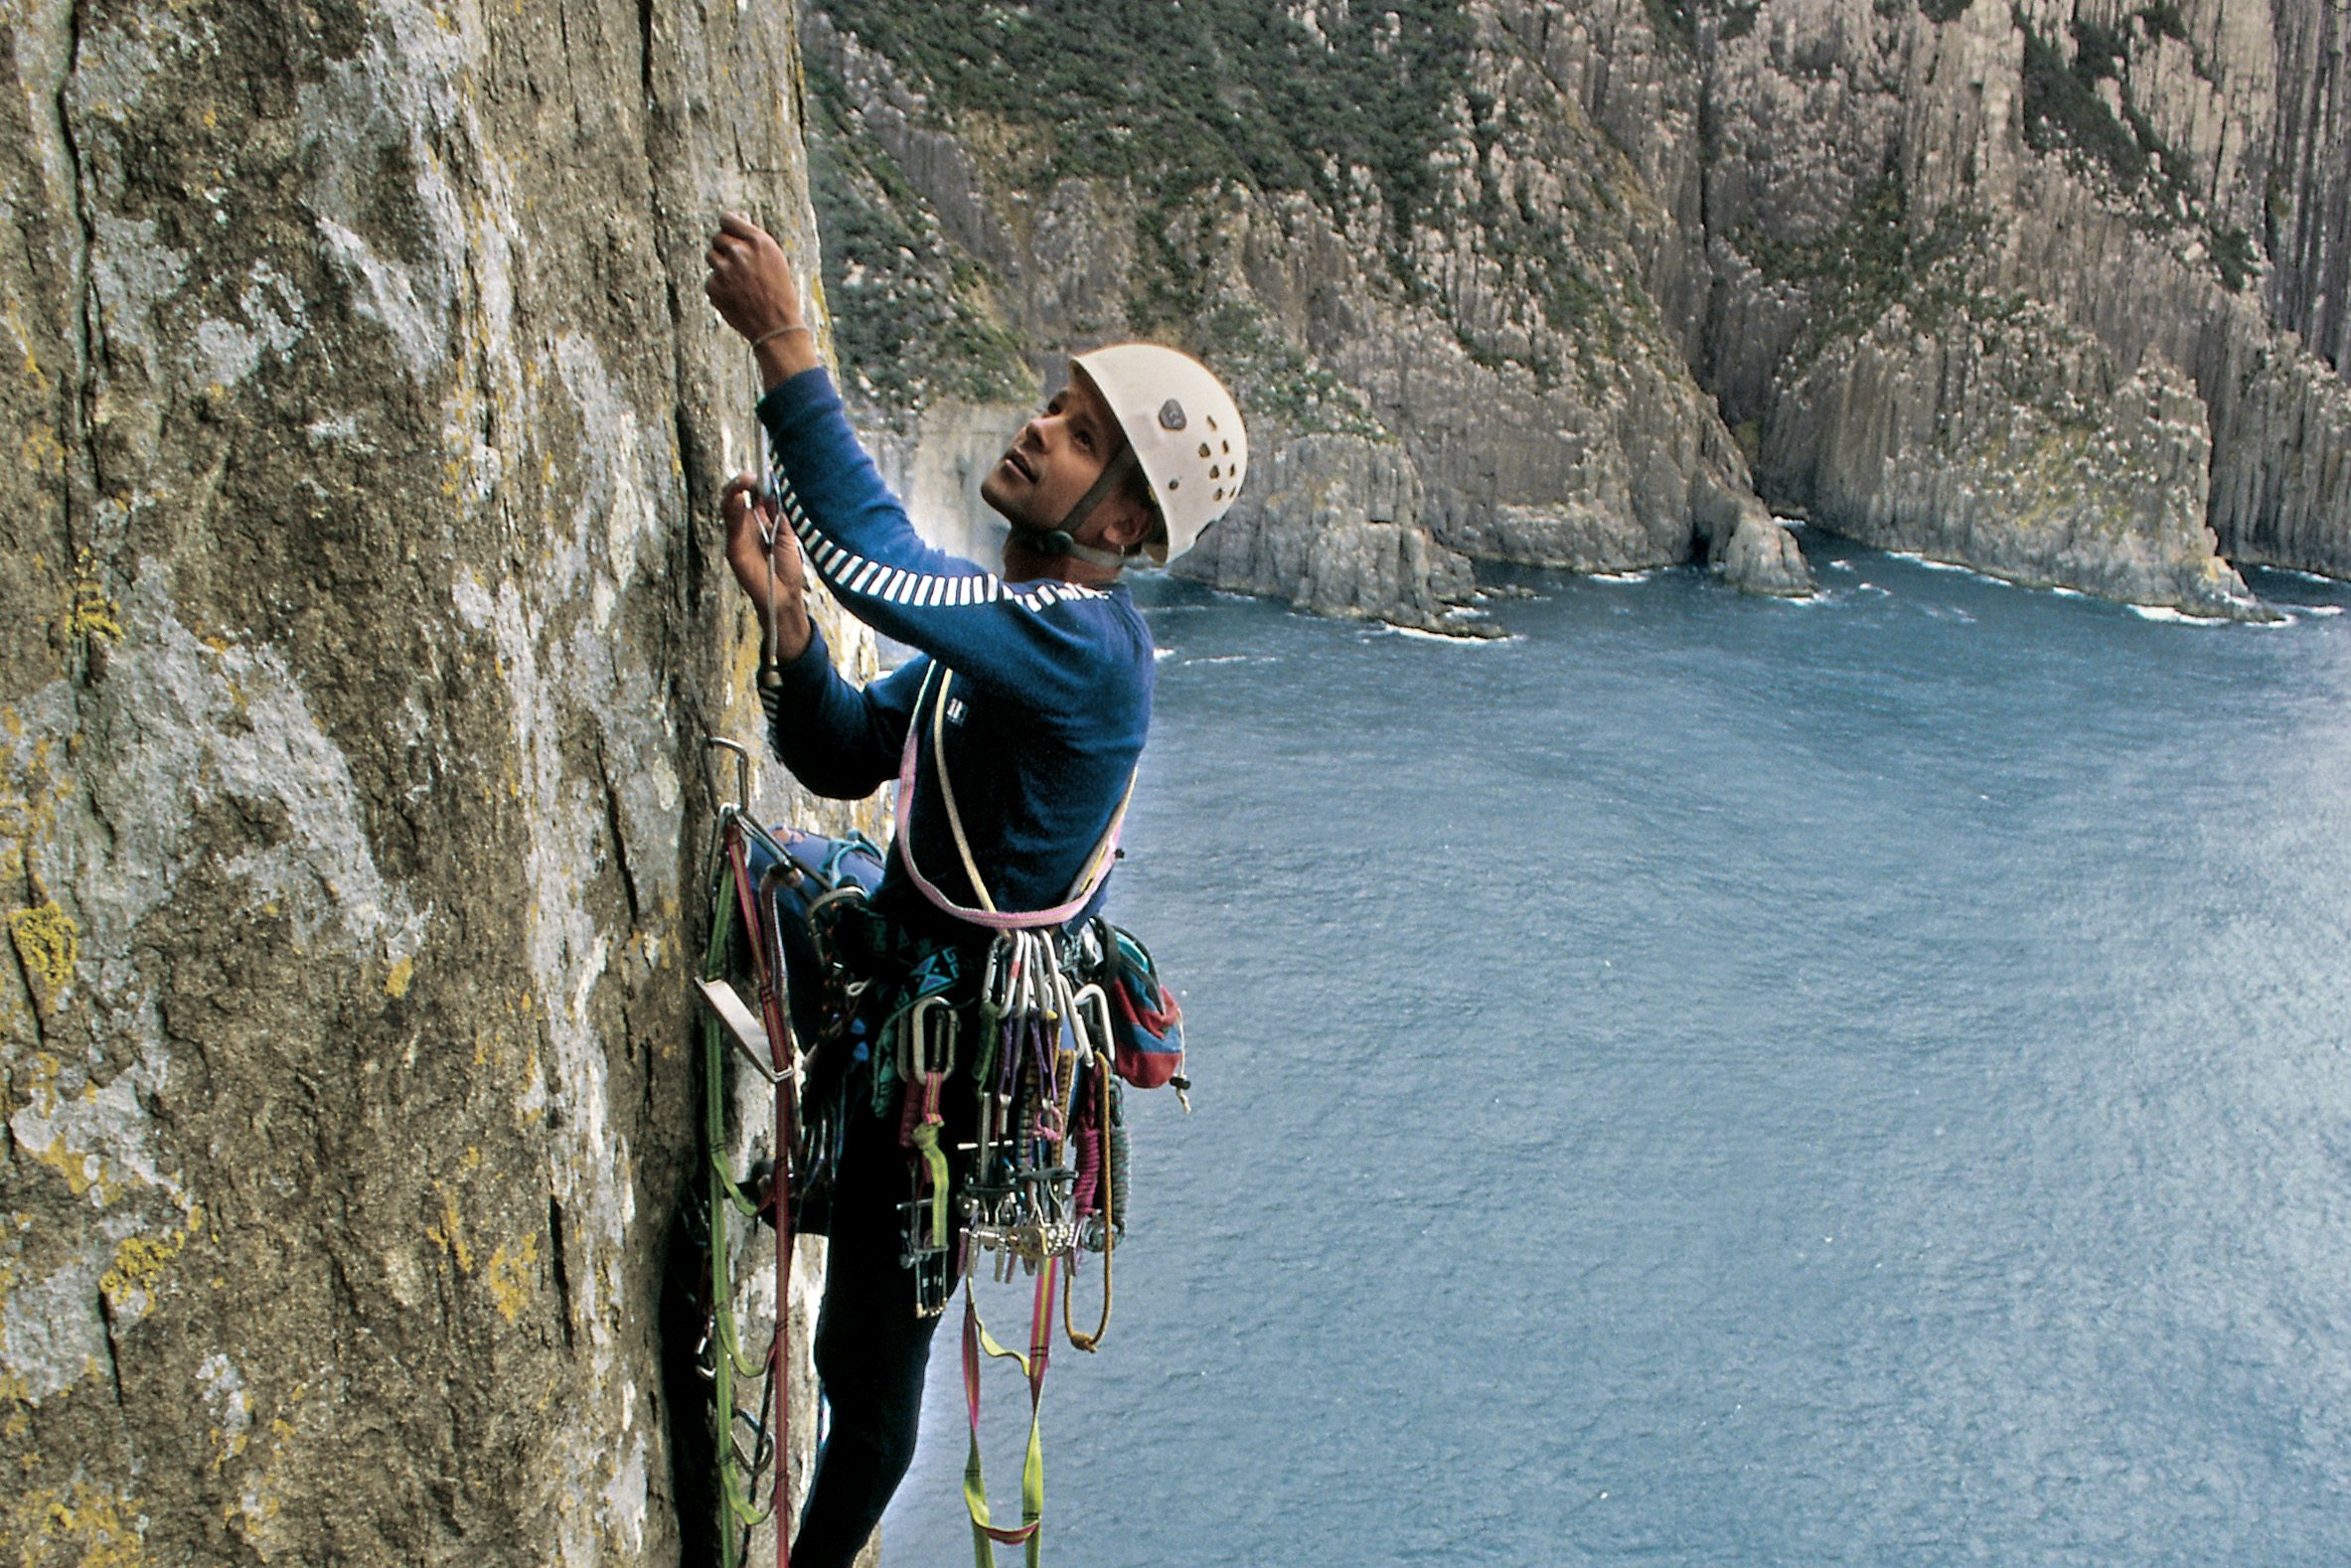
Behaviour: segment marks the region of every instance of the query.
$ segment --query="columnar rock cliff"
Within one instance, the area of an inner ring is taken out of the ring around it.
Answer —
[[[765,8],[348,0],[154,4],[11,2],[0,175],[17,239],[0,258],[8,463],[0,473],[0,905],[9,935],[0,976],[0,1447],[9,1475],[2,1533],[26,1563],[670,1563],[681,1549],[671,1442],[700,1418],[665,1392],[657,1312],[695,1106],[687,978],[698,962],[713,784],[704,733],[751,734],[747,632],[712,547],[715,484],[749,452],[751,366],[699,299],[701,242],[723,206],[762,214],[814,270],[790,30]]]
[[[1475,0],[1371,6],[1302,0],[1279,10],[1199,0],[1118,29],[1078,28],[1053,4],[943,22],[891,0],[818,0],[810,35],[845,331],[889,371],[862,388],[873,422],[903,421],[944,384],[1033,389],[1053,346],[1139,330],[1182,342],[1230,374],[1271,449],[1329,433],[1390,446],[1419,481],[1424,553],[1608,568],[1706,556],[1755,585],[1802,591],[1802,566],[1756,497],[1836,529],[2018,577],[2225,615],[2260,615],[2232,559],[2351,573],[2351,116],[2343,91],[2351,16],[2328,0]],[[1350,592],[1266,578],[1267,560],[1311,557],[1294,503],[1260,492],[1235,517],[1247,545],[1201,557],[1214,581],[1341,603]],[[1748,515],[1746,549],[1706,521],[1727,505]],[[1437,591],[1431,578],[1394,601],[1404,619]]]

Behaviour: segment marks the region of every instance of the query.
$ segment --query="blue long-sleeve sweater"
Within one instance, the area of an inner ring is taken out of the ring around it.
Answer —
[[[770,390],[757,408],[770,437],[779,502],[811,568],[854,615],[922,655],[861,690],[838,674],[821,632],[764,696],[774,753],[808,789],[835,798],[862,798],[895,775],[915,705],[933,661],[956,676],[946,704],[944,736],[954,793],[973,854],[999,910],[1042,910],[1064,901],[1127,788],[1148,730],[1155,671],[1151,634],[1123,586],[1097,588],[1053,581],[1013,583],[924,544],[859,444],[826,372],[816,368]],[[921,714],[909,845],[925,878],[960,905],[979,906],[940,804],[930,729],[934,698]],[[932,909],[893,855],[874,906],[915,929],[938,930],[949,923]]]

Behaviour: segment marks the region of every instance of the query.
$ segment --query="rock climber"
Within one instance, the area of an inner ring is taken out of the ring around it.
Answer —
[[[911,726],[915,782],[888,868],[868,907],[879,929],[864,960],[896,977],[923,963],[976,968],[993,934],[949,910],[1044,911],[1068,900],[1126,794],[1147,735],[1154,682],[1154,643],[1120,576],[1127,563],[1176,557],[1233,504],[1249,461],[1240,411],[1217,378],[1186,355],[1152,344],[1119,344],[1073,357],[1065,385],[1019,431],[982,484],[982,498],[1011,525],[996,572],[926,546],[851,431],[778,241],[747,218],[727,214],[708,244],[705,293],[726,323],[752,346],[765,392],[756,409],[773,449],[775,487],[742,473],[722,493],[728,563],[765,627],[760,688],[775,755],[814,793],[862,799],[898,774]],[[896,1114],[868,1114],[853,1068],[831,1212],[827,1276],[813,1349],[830,1421],[790,1557],[795,1568],[849,1564],[865,1542],[912,1460],[925,1365],[937,1317],[918,1314],[913,1271],[900,1263],[908,1163]],[[840,675],[804,601],[810,568],[851,614],[919,655],[862,690]],[[953,765],[954,822],[934,786],[934,735]],[[934,665],[955,677],[941,700],[915,712]]]

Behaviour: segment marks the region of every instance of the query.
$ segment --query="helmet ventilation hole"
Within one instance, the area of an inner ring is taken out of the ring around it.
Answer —
[[[1203,441],[1198,448],[1198,455],[1204,459],[1212,455],[1210,445]]]
[[[1179,479],[1172,479],[1168,481],[1167,487],[1171,492],[1178,489]]]
[[[1208,475],[1212,480],[1220,478],[1221,474],[1218,466],[1212,465],[1209,470]]]

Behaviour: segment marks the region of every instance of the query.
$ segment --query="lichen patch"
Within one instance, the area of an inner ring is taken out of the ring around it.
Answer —
[[[25,969],[47,987],[54,1004],[71,985],[79,954],[79,927],[53,898],[35,908],[15,911],[7,917],[10,938]]]
[[[138,1504],[129,1494],[106,1490],[78,1479],[66,1489],[39,1489],[18,1494],[5,1505],[10,1536],[19,1544],[23,1563],[72,1562],[78,1568],[141,1568],[148,1562]]]
[[[62,618],[62,628],[68,640],[94,639],[111,643],[121,642],[123,635],[120,606],[106,590],[86,549],[79,556],[74,576],[68,586],[68,595]]]
[[[515,1323],[528,1305],[536,1290],[539,1277],[540,1250],[538,1233],[531,1231],[517,1240],[502,1243],[493,1253],[486,1267],[486,1282],[494,1305],[507,1324]]]

